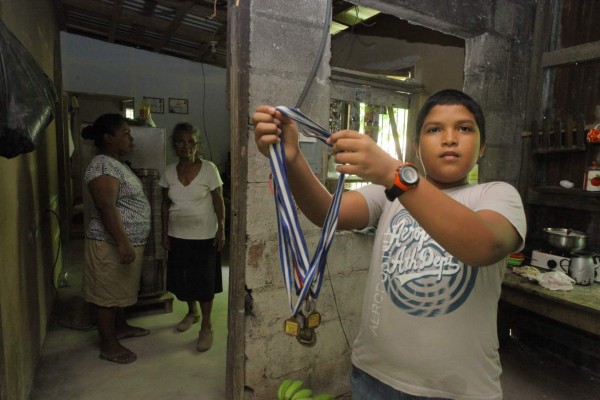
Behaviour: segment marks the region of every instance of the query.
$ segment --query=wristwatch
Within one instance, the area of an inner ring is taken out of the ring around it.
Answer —
[[[393,201],[405,192],[417,186],[420,178],[417,169],[414,164],[410,163],[405,163],[398,168],[395,173],[394,185],[392,187],[385,190],[386,197],[391,201]]]

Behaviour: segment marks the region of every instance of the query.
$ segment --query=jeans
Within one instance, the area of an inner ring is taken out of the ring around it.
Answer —
[[[373,377],[354,366],[353,365],[350,378],[352,390],[352,400],[451,400],[449,399],[435,398],[411,395],[397,390]]]

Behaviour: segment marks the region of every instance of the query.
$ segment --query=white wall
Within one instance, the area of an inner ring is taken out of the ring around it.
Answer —
[[[147,51],[101,41],[77,35],[61,32],[63,87],[64,91],[135,97],[136,111],[144,96],[164,99],[164,114],[153,113],[152,117],[157,126],[165,128],[169,134],[177,122],[190,122],[202,131],[203,157],[214,162],[222,170],[226,162],[230,146],[230,135],[229,112],[226,108],[226,69]],[[172,114],[168,112],[168,100],[170,98],[188,98],[189,114]],[[175,162],[176,158],[169,141],[167,145],[167,162]]]
[[[459,90],[463,90],[465,55],[465,48],[424,43],[412,43],[402,40],[390,38],[350,35],[342,35],[332,40],[332,54],[331,65],[347,69],[362,71],[376,70],[381,71],[388,70],[393,71],[408,67],[415,66],[415,81],[425,85],[424,96],[426,97],[442,89],[451,88]]]

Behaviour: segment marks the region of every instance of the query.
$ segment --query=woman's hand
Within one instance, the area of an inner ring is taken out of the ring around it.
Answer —
[[[219,225],[215,237],[213,245],[214,246],[216,247],[218,252],[221,252],[224,246],[225,240],[225,234],[224,229],[222,225]]]
[[[118,250],[122,264],[131,264],[136,258],[136,256],[134,248],[129,241],[128,241],[124,243],[120,243],[118,246]]]
[[[332,147],[332,151],[335,157],[335,162],[341,165],[336,165],[336,170],[341,173],[357,175],[366,180],[387,187],[392,187],[394,180],[395,171],[401,162],[390,155],[381,148],[368,136],[355,131],[348,130],[345,130],[334,133],[328,140]]]
[[[165,250],[169,251],[171,250],[170,245],[170,241],[168,236],[164,235],[162,239],[162,245]]]
[[[284,116],[272,106],[262,105],[257,107],[255,112],[252,117],[255,128],[255,141],[260,152],[269,158],[269,146],[276,144],[283,140],[287,162],[293,162],[299,153],[298,134],[296,123],[292,120]]]

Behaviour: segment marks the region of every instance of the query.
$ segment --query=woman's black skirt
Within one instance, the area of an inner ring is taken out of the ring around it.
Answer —
[[[214,239],[200,240],[188,240],[169,237],[170,249],[168,253],[167,270],[167,290],[174,294],[181,301],[196,301],[207,302],[213,300],[215,293],[223,292],[220,254],[214,245]]]

